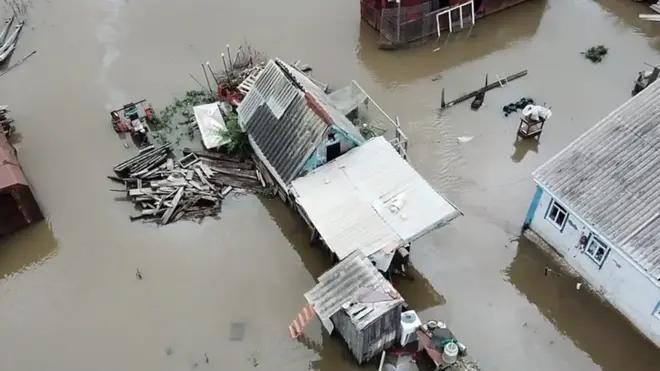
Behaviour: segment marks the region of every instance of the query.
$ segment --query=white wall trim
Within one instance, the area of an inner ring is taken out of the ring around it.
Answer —
[[[534,177],[534,182],[543,189],[543,191],[549,194],[553,200],[558,200],[560,204],[565,207],[569,214],[573,216],[599,237],[600,240],[608,245],[611,249],[615,251],[656,286],[660,288],[660,282],[655,279],[626,253],[613,243],[599,231],[577,214],[565,203],[561,199],[557,197],[535,178]]]

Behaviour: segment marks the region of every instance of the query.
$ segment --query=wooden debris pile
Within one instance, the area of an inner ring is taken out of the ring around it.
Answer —
[[[234,190],[241,189],[252,191],[261,190],[265,185],[260,174],[251,161],[243,161],[224,154],[201,151],[184,150],[184,157],[177,161],[172,152],[172,144],[168,142],[159,147],[150,146],[142,150],[134,157],[114,167],[115,176],[109,176],[110,179],[124,184],[125,189],[115,190],[126,193],[128,198],[134,203],[139,211],[137,215],[131,216],[131,220],[142,220],[164,225],[178,220],[193,219],[201,220],[209,216],[216,216],[221,210],[221,200]]]
[[[6,137],[10,137],[15,131],[15,128],[13,124],[14,120],[8,117],[7,114],[9,111],[8,106],[0,106],[0,134],[4,134]]]

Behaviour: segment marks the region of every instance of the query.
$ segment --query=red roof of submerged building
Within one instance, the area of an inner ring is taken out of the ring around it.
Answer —
[[[27,185],[27,182],[18,162],[15,149],[5,136],[0,134],[0,191],[18,184]]]

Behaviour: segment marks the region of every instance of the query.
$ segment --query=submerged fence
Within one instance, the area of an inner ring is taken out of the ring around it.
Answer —
[[[437,0],[435,0],[412,6],[391,8],[383,9],[380,22],[380,29],[381,43],[386,43],[398,45],[419,41],[425,41],[429,36],[434,34],[436,29],[436,20],[432,10],[435,4],[437,10]]]
[[[362,14],[365,19],[365,15],[369,15],[374,21],[367,20],[371,25],[380,30],[380,44],[401,45],[416,42],[422,42],[427,41],[429,37],[436,37],[440,28],[444,29],[448,27],[451,18],[453,22],[460,22],[460,16],[467,17],[468,13],[463,14],[458,12],[450,13],[448,17],[440,17],[440,24],[438,24],[437,14],[451,8],[446,5],[447,1],[435,0],[431,0],[418,5],[387,8],[380,11],[380,18],[378,26],[373,25],[377,17],[370,15],[377,11],[369,7],[369,5],[363,3]]]

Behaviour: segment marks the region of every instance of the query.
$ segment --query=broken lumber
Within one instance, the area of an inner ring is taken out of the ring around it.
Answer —
[[[255,164],[251,161],[242,161],[227,155],[216,156],[216,158],[199,157],[191,151],[184,158],[178,160],[173,156],[171,144],[167,142],[164,146],[158,147],[151,146],[140,150],[135,156],[113,167],[115,175],[107,177],[114,182],[123,183],[125,190],[114,189],[110,191],[124,192],[139,212],[129,217],[131,221],[140,220],[164,225],[181,220],[201,220],[207,216],[216,217],[221,209],[221,202],[233,189],[243,189],[256,192],[263,188],[255,169]]]
[[[448,103],[444,103],[444,88],[441,96],[441,110],[445,109],[474,97],[481,93],[485,93],[486,92],[505,85],[509,82],[524,76],[527,75],[528,71],[524,70],[515,74],[514,74],[490,84],[489,84],[482,88],[475,90],[470,93],[464,95]]]

